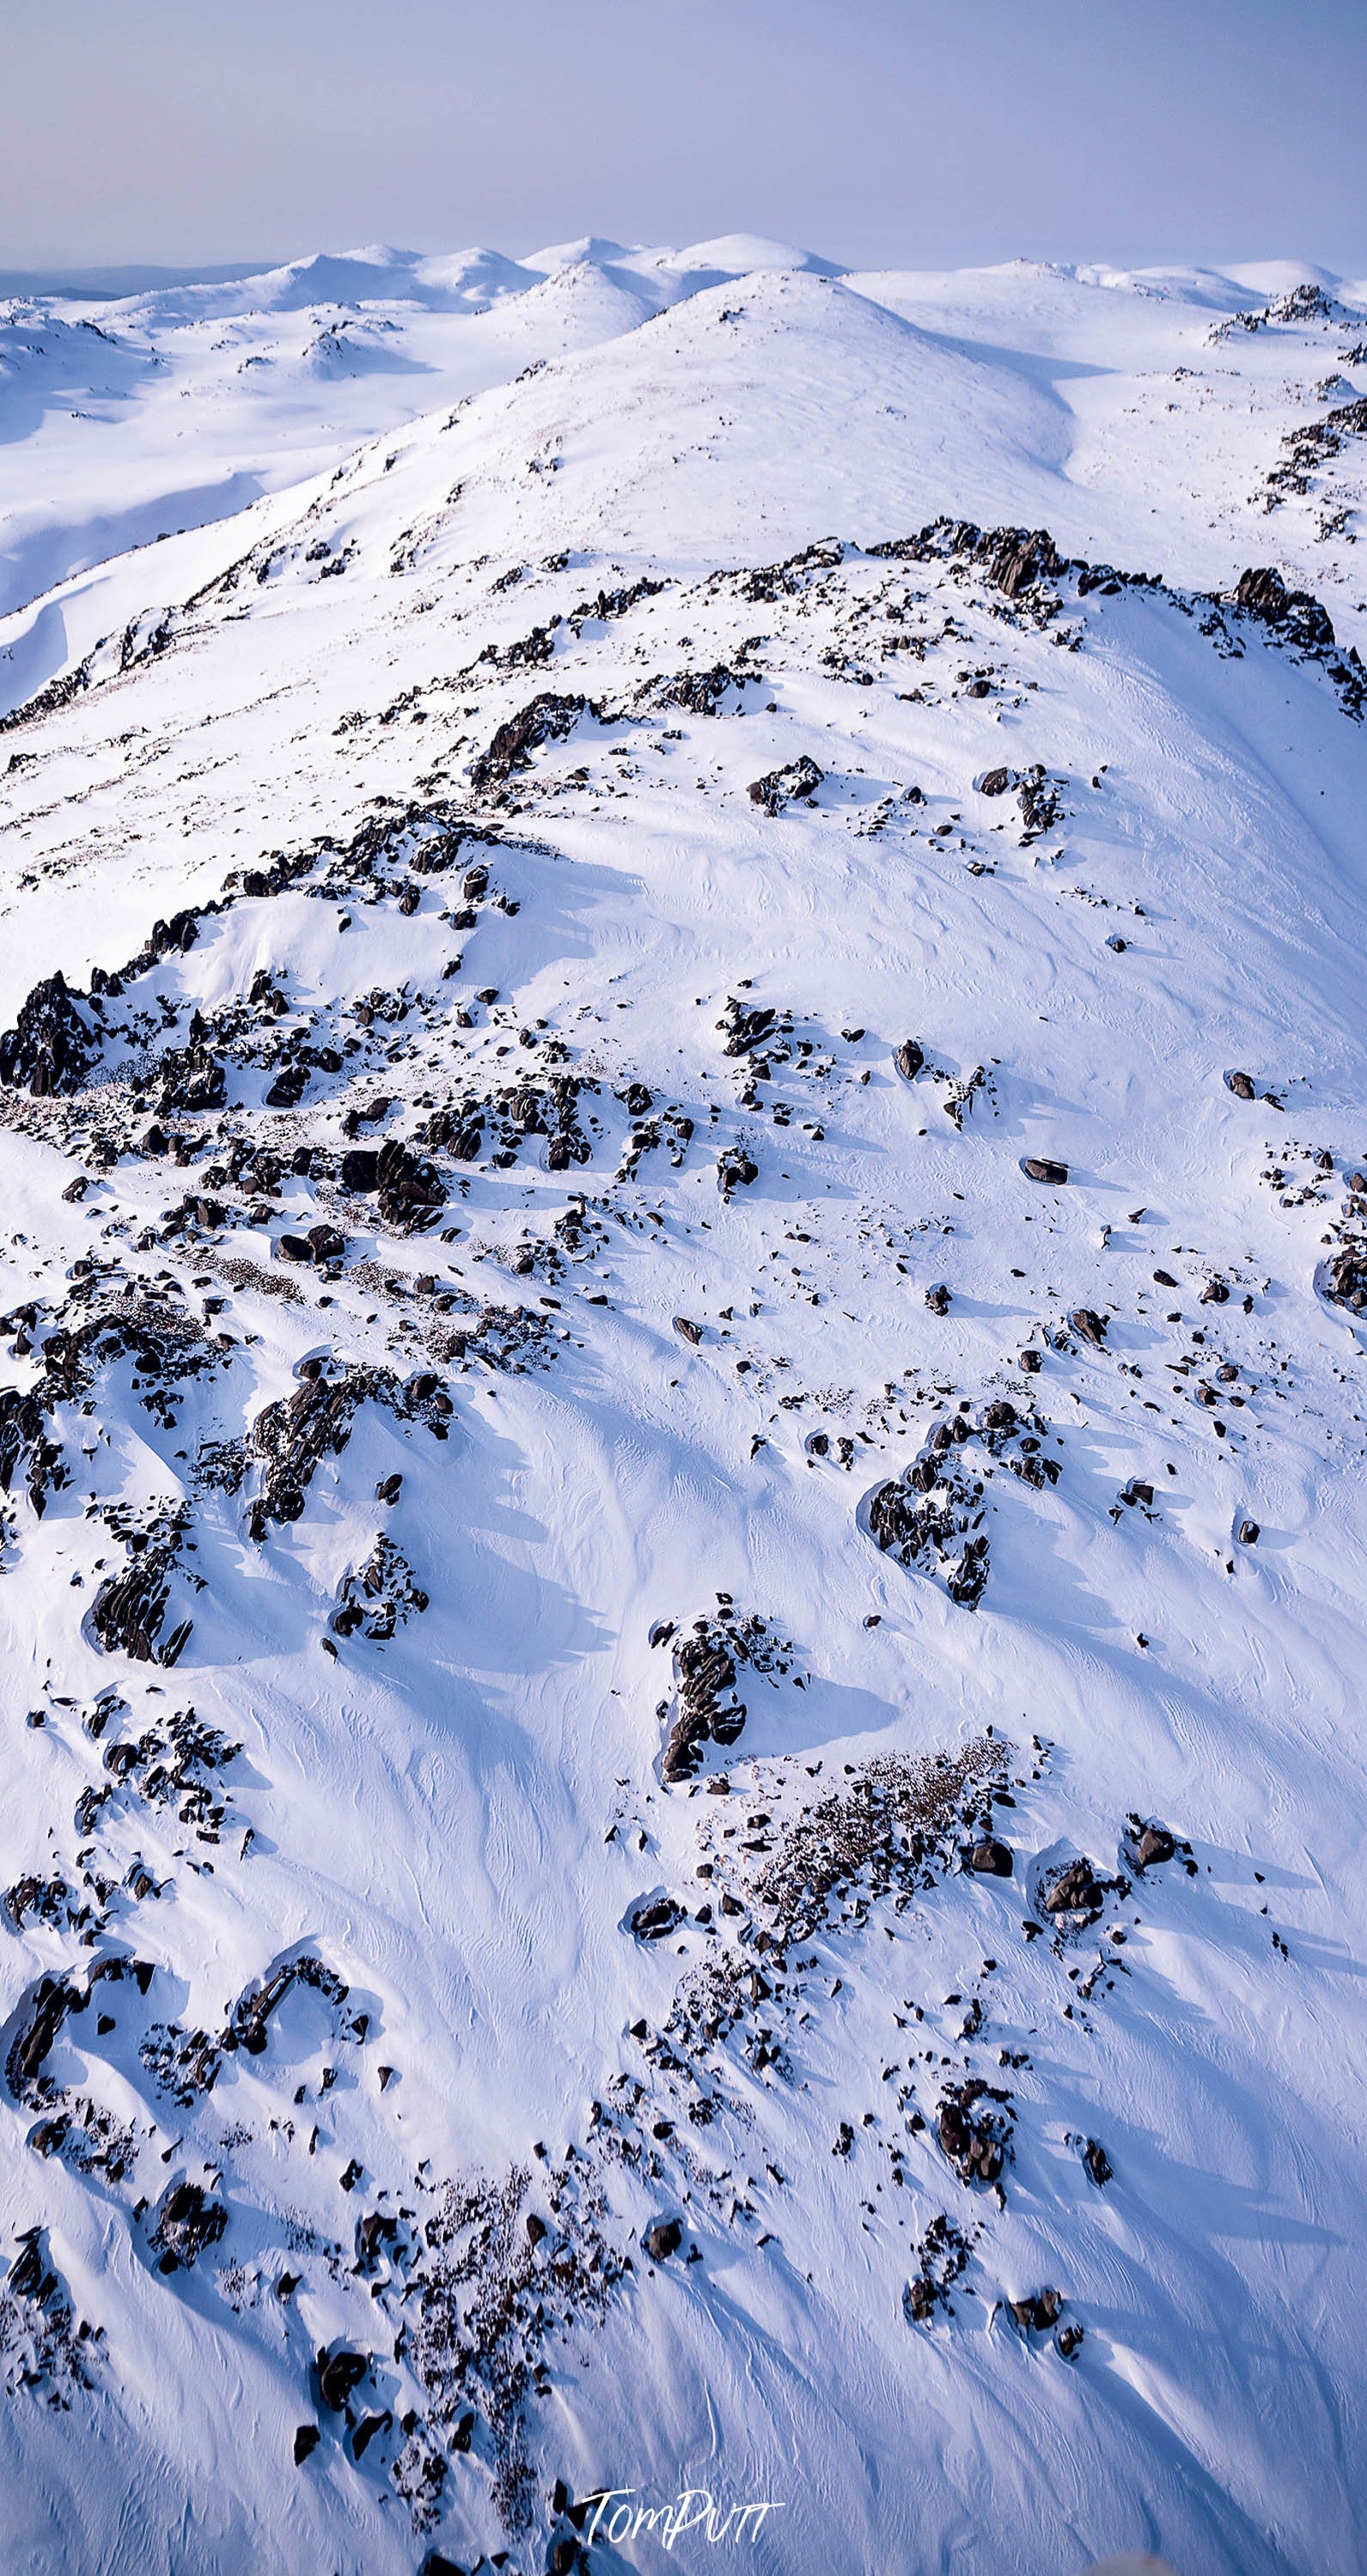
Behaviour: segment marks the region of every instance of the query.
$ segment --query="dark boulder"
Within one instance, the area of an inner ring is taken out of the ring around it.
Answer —
[[[199,2184],[186,2180],[172,2186],[164,2201],[148,2242],[159,2255],[158,2269],[165,2272],[192,2265],[201,2251],[220,2240],[227,2226],[227,2211],[223,2204],[212,2199]]]
[[[1043,1910],[1051,1915],[1079,1912],[1094,1918],[1102,1909],[1104,1893],[1092,1864],[1085,1859],[1079,1859],[1065,1868],[1043,1898]]]
[[[331,2354],[319,2353],[317,2364],[319,2388],[323,2403],[333,2412],[341,2412],[367,2375],[370,2365],[367,2356],[343,2346]]]
[[[990,2121],[976,2108],[988,2089],[980,2079],[972,2079],[952,2090],[940,2105],[937,2122],[937,2135],[941,2148],[965,2184],[978,2180],[990,2184],[999,2180],[1005,2163],[1005,2144]]]
[[[1328,1262],[1324,1293],[1333,1302],[1356,1314],[1362,1314],[1367,1308],[1367,1256],[1361,1246],[1350,1244],[1333,1255]]]
[[[684,1909],[673,1899],[668,1896],[641,1901],[629,1916],[629,1928],[639,1940],[653,1941],[668,1936],[684,1918]]]
[[[785,765],[752,782],[748,789],[749,799],[772,817],[779,814],[788,803],[795,801],[811,801],[823,782],[824,774],[810,757],[803,755],[796,761]]]
[[[1043,1157],[1028,1157],[1023,1159],[1021,1167],[1026,1176],[1037,1183],[1055,1186],[1065,1186],[1069,1181],[1069,1166],[1065,1163]]]
[[[724,1148],[718,1159],[717,1168],[718,1190],[727,1201],[737,1187],[752,1185],[758,1176],[758,1165],[740,1146]]]
[[[1058,2321],[1064,2304],[1063,2295],[1057,2289],[1046,2287],[1039,2292],[1010,2302],[1010,2311],[1016,2325],[1025,2333],[1051,2331]]]
[[[1163,1864],[1173,1859],[1176,1849],[1175,1838],[1165,1827],[1150,1823],[1144,1827],[1134,1846],[1134,1860],[1136,1868],[1141,1872],[1152,1866]]]

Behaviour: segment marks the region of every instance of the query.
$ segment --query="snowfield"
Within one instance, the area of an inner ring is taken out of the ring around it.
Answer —
[[[667,253],[580,242],[524,262],[371,252],[101,305],[29,297],[1,310],[0,1319],[0,1586],[8,1788],[0,1829],[0,2449],[16,2567],[133,2576],[749,2566],[790,2576],[1067,2576],[1118,2550],[1155,2550],[1184,2576],[1353,2576],[1365,2555],[1363,2241],[1367,1202],[1365,575],[1367,290],[1301,267],[1138,276],[1097,269],[851,276],[767,242]]]

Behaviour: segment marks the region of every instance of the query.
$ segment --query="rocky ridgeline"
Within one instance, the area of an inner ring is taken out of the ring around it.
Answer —
[[[1000,2220],[1022,2139],[1043,2173],[1064,2080],[1024,2045],[1044,2025],[1084,2040],[1120,1981],[1145,1891],[1198,1874],[1194,1849],[1154,1814],[1128,1812],[1107,1862],[1049,1839],[1041,1778],[992,1728],[940,1754],[845,1758],[838,1740],[758,1761],[741,1751],[759,1682],[790,1684],[777,1709],[795,1733],[815,1656],[722,1592],[709,1610],[648,1632],[673,1669],[608,1836],[660,1874],[620,1915],[642,1997],[563,2149],[481,2175],[420,2161],[379,2006],[314,1943],[273,1959],[228,2003],[190,2005],[197,1963],[176,1949],[193,1869],[247,1913],[259,1765],[191,1706],[141,1723],[117,1687],[75,1718],[65,1694],[30,1712],[88,1772],[67,1826],[2,1899],[14,1938],[44,1944],[17,2009],[4,2072],[31,2153],[98,2187],[165,2295],[284,2317],[300,2406],[292,2457],[302,2476],[356,2471],[402,2503],[420,2540],[443,2528],[460,2478],[477,2470],[508,2533],[546,2531],[555,2576],[581,2568],[584,2516],[563,2481],[544,2494],[556,2379],[618,2302],[647,2303],[655,2274],[776,2242],[795,2282],[810,2266],[810,2169],[786,2174],[771,2111],[839,2104],[819,2149],[851,2244],[865,2228],[909,2328],[944,2333],[971,2297],[1027,2351],[1073,2359],[1085,2335],[1077,2297],[1018,2270]],[[864,1082],[918,1114],[934,1092],[965,1164],[998,1106],[995,1058],[950,1071],[919,1037],[825,1035],[799,1002],[761,999],[734,970],[713,1030],[737,1115],[688,1078],[668,1062],[645,1078],[602,1008],[590,1039],[562,1036],[468,971],[460,942],[512,923],[537,844],[502,837],[508,813],[584,789],[590,757],[755,714],[773,637],[666,651],[616,697],[586,667],[603,630],[677,585],[643,579],[609,590],[467,660],[459,683],[539,690],[481,736],[461,786],[420,784],[338,837],[233,873],[218,900],[158,921],[137,956],[79,990],[58,971],[34,987],[0,1048],[10,1123],[83,1159],[63,1201],[102,1209],[91,1175],[186,1175],[118,1264],[87,1254],[5,1320],[19,1375],[0,1395],[6,1557],[75,1478],[127,1392],[185,1469],[181,1493],[88,1507],[123,1553],[66,1622],[136,1684],[194,1658],[197,1536],[212,1524],[267,1548],[314,1509],[367,1408],[446,1443],[457,1407],[442,1370],[521,1372],[594,1332],[617,1239],[683,1248],[685,1202],[669,1175],[707,1176],[708,1232],[785,1207],[788,1243],[813,1265],[834,1233],[814,1176],[840,1176]],[[659,1373],[686,1365],[757,1458],[808,1405],[782,1466],[854,1470],[896,1444],[856,1516],[875,1551],[975,1611],[992,1580],[990,1517],[1007,1479],[1040,1496],[1064,1479],[1055,1415],[1087,1371],[1132,1366],[1108,1296],[1049,1290],[1055,1321],[970,1399],[937,1357],[873,1393],[798,1385],[786,1351],[761,1350],[778,1296],[717,1308],[690,1248],[689,1312],[630,1316]],[[1317,665],[1351,716],[1362,711],[1362,669],[1313,598],[1256,569],[1219,601],[1064,557],[1045,531],[946,520],[864,552],[832,541],[694,587],[687,613],[763,602],[787,651],[815,599],[826,603],[822,680],[923,690],[938,652],[963,662],[946,691],[982,705],[1005,692],[1011,634],[1077,640],[1089,602],[1142,591],[1232,657],[1261,642]],[[405,1540],[402,1469],[364,1494],[391,1522],[333,1557],[308,1636],[351,1675],[441,1599],[441,1572]],[[85,2388],[92,2344],[33,2229],[0,2292],[0,2352],[58,2404]],[[349,959],[375,923],[431,930],[422,986],[369,980],[308,1000],[282,920],[292,899],[334,907]],[[831,824],[848,786],[824,748],[732,782],[735,810],[767,854]],[[971,786],[1022,850],[1059,834],[1080,788],[1040,758],[987,767]],[[250,2146],[325,2164],[336,2216],[266,2254]],[[132,1253],[272,1300],[293,1383],[269,1397],[250,1336],[135,1267]],[[223,914],[245,910],[269,957],[214,1007],[191,1002],[183,968]],[[898,1963],[884,2057],[839,2058],[837,2000],[869,1992],[886,1956]],[[933,572],[940,631],[899,604],[876,633],[854,586],[874,565]],[[357,1357],[321,1309],[360,1290],[402,1365]],[[1354,1234],[1329,1251],[1322,1294],[1355,1315],[1367,1308],[1367,1257]],[[505,1260],[529,1303],[476,1295],[445,1252],[466,1230],[463,1260]],[[1068,2129],[1088,2191],[1126,2191],[1124,2150]],[[224,2125],[232,2061],[272,2072],[274,2109]],[[293,2332],[302,2281],[348,2315],[311,2360]],[[1194,1402],[1242,1404],[1234,1362],[1192,1350]],[[934,1347],[956,1296],[921,1263],[910,1313]],[[900,784],[857,829],[926,826],[926,792]],[[522,1193],[541,1174],[586,1176],[539,1234]],[[842,1143],[774,1095],[777,1080],[839,1105]],[[1110,1512],[1132,1532],[1156,1518],[1154,1482],[1132,1475]],[[1078,1191],[1068,1162],[1033,1153],[1020,1166],[1036,1192]],[[131,638],[122,673],[176,648],[175,619]],[[922,1957],[936,1940],[970,1963],[938,2001]],[[417,688],[337,735],[423,716]],[[291,2015],[321,2018],[323,2061],[292,2055]],[[593,1360],[611,1384],[627,1339],[618,1311]],[[916,1270],[911,1218],[884,1251],[902,1279]],[[1282,1111],[1281,1093],[1235,1074],[1232,1098]],[[269,551],[219,584],[224,600],[276,565]],[[532,681],[583,653],[582,691]],[[140,1920],[157,1923],[156,1964],[123,1946]],[[981,878],[988,825],[954,847]],[[888,2212],[900,2197],[916,2218],[899,2244]],[[859,1636],[826,1640],[842,1672]],[[1232,1303],[1216,1275],[1192,1302]],[[126,2024],[136,2078],[113,2051]]]

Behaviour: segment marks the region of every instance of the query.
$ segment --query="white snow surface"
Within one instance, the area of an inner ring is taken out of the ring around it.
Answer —
[[[29,301],[0,318],[7,615],[0,629],[0,1119],[5,1806],[0,1829],[0,2440],[15,2567],[173,2576],[632,2565],[1048,2576],[1151,2549],[1185,2576],[1350,2576],[1363,2562],[1364,1587],[1364,1089],[1363,289],[1294,262],[1223,274],[1042,268],[863,276],[748,236],[669,253],[580,241],[521,260],[369,250],[110,306]],[[743,1730],[671,1777],[681,1640],[728,1614]],[[776,2509],[727,2537],[566,2517],[602,2488]],[[159,2223],[176,2192],[211,2228],[170,2270]],[[890,1485],[944,1544],[880,1548]],[[335,1430],[286,1470],[284,1410],[307,1428],[333,1389]],[[407,1201],[341,1158],[395,1143]],[[997,2154],[963,2180],[953,2099],[965,2119]],[[1094,1895],[1051,1912],[1058,1874],[1081,1858]],[[990,1825],[1011,1875],[970,1865]]]

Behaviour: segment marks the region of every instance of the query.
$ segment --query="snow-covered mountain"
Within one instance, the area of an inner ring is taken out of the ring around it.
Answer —
[[[1185,2576],[1346,2576],[1362,2562],[1363,1592],[1367,1277],[1362,490],[1367,301],[1314,272],[846,276],[765,243],[647,254],[589,241],[520,263],[365,253],[115,306],[16,309],[0,388],[55,586],[16,571],[0,697],[2,1576],[9,1767],[0,1902],[0,2437],[16,2566],[202,2576],[705,2565],[1055,2576],[1121,2549],[1155,2549]],[[88,450],[53,405],[108,370]],[[179,535],[111,552],[175,492]]]

